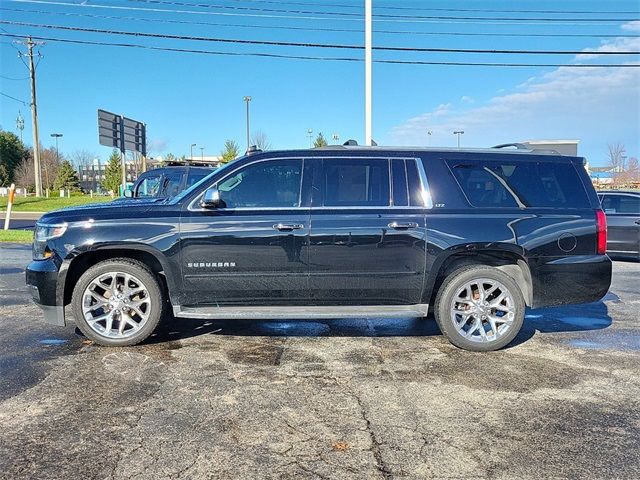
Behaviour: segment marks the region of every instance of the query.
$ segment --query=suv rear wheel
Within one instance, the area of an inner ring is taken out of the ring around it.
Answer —
[[[482,266],[472,266],[455,271],[445,279],[437,295],[435,305],[435,317],[441,331],[453,345],[463,349],[474,351],[490,351],[502,348],[513,340],[522,327],[525,311],[524,299],[520,289],[512,278],[497,268]]]
[[[164,313],[165,298],[156,276],[145,264],[134,260],[121,258],[100,262],[86,271],[80,278],[75,286],[72,298],[73,313],[77,325],[83,334],[100,345],[111,346],[123,346],[134,345],[143,341],[153,332]]]

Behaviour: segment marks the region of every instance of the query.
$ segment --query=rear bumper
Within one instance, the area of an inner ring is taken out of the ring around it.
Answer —
[[[589,255],[587,256],[572,256],[557,258],[541,258],[529,263],[533,285],[533,308],[558,305],[574,304],[595,302],[603,298],[610,288],[612,272],[612,263],[607,255]]]
[[[64,306],[62,300],[58,298],[58,267],[52,258],[47,260],[40,260],[31,262],[26,269],[26,283],[34,301],[43,311],[45,322],[56,325],[63,326],[67,323],[65,321]]]

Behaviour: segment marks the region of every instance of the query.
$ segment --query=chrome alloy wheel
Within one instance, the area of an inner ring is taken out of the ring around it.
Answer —
[[[493,342],[503,336],[510,328],[515,318],[515,303],[512,295],[503,284],[495,280],[487,278],[479,278],[466,283],[458,290],[451,303],[450,309],[452,322],[460,335],[468,340],[478,342]]]
[[[137,278],[131,274],[120,272],[108,272],[100,275],[91,281],[84,291],[82,299],[82,310],[84,318],[91,329],[103,337],[118,339],[128,338],[133,335],[143,327],[149,318],[151,310],[151,299],[147,287]]]

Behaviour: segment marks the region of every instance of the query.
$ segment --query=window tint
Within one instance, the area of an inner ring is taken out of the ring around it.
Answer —
[[[182,172],[169,172],[164,174],[162,189],[162,196],[167,197],[172,197],[176,195],[180,192],[180,187],[183,175]]]
[[[138,185],[135,194],[136,197],[143,198],[147,198],[156,197],[159,190],[161,174],[151,175],[144,178]]]
[[[424,202],[422,194],[422,186],[420,182],[419,174],[416,162],[412,160],[406,162],[408,181],[410,200],[410,206],[424,206]]]
[[[287,208],[299,206],[301,181],[302,160],[272,160],[253,164],[239,170],[223,181],[218,186],[221,198],[228,208],[275,207]]]
[[[618,200],[617,196],[613,195],[605,195],[601,201],[601,206],[605,213],[616,213],[618,209]]]
[[[190,170],[187,179],[186,189],[190,187],[196,183],[210,174],[212,172],[202,171],[196,171]]]
[[[619,208],[618,213],[625,214],[640,214],[640,197],[624,196],[620,196],[619,201]]]
[[[323,173],[324,201],[324,206],[389,206],[390,195],[389,180],[389,167],[388,160],[384,159],[326,159],[324,163]]]
[[[401,159],[394,159],[392,162],[393,195],[393,202],[394,206],[409,206],[409,199],[406,174],[405,161]]]
[[[461,162],[449,162],[450,167],[472,206],[501,208],[518,207],[551,207],[574,208],[589,208],[589,200],[578,174],[573,165],[568,163],[517,161],[511,163],[499,162]]]

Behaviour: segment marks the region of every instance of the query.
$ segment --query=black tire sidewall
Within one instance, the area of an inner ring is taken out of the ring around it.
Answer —
[[[494,267],[476,266],[474,267],[466,267],[454,272],[447,277],[441,287],[436,298],[436,302],[434,311],[436,320],[441,331],[450,342],[457,347],[467,350],[480,352],[498,350],[506,346],[513,341],[521,329],[524,321],[525,311],[525,302],[521,290],[513,279],[509,275]],[[508,332],[496,341],[488,342],[476,342],[465,339],[457,330],[453,324],[450,314],[450,305],[457,290],[464,284],[478,278],[486,278],[498,281],[508,289],[513,299],[515,308],[515,318]]]
[[[75,323],[84,335],[98,344],[106,346],[128,346],[137,344],[145,340],[155,329],[163,315],[165,299],[157,278],[153,272],[140,262],[126,259],[105,260],[88,269],[79,279],[74,288],[72,299],[72,309]],[[112,339],[101,336],[90,327],[84,318],[82,311],[82,297],[86,288],[97,276],[114,271],[128,273],[139,279],[146,287],[152,300],[150,306],[150,315],[144,326],[132,336],[124,339]]]

